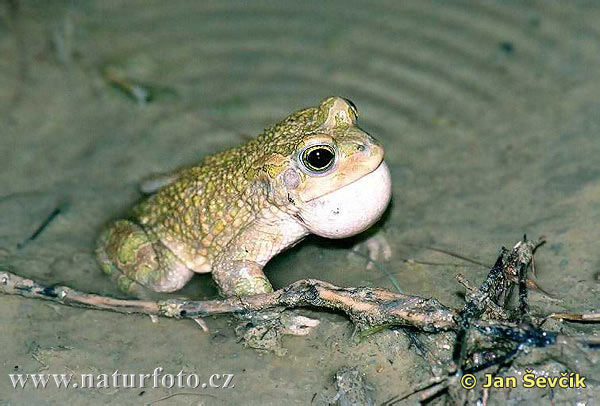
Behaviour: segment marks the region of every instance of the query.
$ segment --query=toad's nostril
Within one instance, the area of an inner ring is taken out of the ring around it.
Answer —
[[[356,147],[357,151],[362,152],[364,152],[368,150],[367,146],[361,143],[357,144]]]

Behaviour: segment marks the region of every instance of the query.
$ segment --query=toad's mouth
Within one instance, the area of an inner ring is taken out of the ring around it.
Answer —
[[[359,233],[367,229],[379,219],[388,205],[391,198],[391,176],[385,161],[382,161],[376,169],[356,180],[336,190],[306,202],[300,212],[303,222],[311,233],[331,238],[345,238]]]
[[[371,181],[375,181],[382,186],[381,181],[385,181],[385,186],[391,187],[391,178],[388,166],[387,165],[384,160],[381,160],[380,164],[372,171],[364,175],[350,184],[359,182],[366,178],[370,178]]]

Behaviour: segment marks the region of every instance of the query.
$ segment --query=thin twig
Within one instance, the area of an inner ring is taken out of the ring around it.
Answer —
[[[572,313],[552,313],[549,317],[566,320],[574,322],[595,322],[600,321],[600,313],[584,313],[580,314]]]
[[[434,299],[429,299],[372,288],[344,288],[314,279],[301,280],[275,292],[241,298],[234,297],[226,299],[199,301],[172,299],[160,301],[126,300],[81,292],[65,286],[45,286],[29,279],[23,278],[10,272],[0,272],[0,293],[20,295],[24,297],[47,300],[71,306],[113,311],[121,313],[137,313],[176,318],[194,318],[226,314],[241,314],[267,310],[308,306],[338,310],[347,314],[357,327],[365,327],[382,325],[415,327],[429,332],[452,329],[455,327],[453,311]]]
[[[149,402],[144,405],[148,405],[147,406],[167,400],[177,396],[205,396],[210,397],[216,399],[217,397],[213,395],[204,393],[182,392],[177,392]]]
[[[466,256],[446,249],[425,245],[416,244],[412,243],[405,242],[401,244],[419,248],[426,249],[444,254],[474,264],[488,268],[490,264],[487,264],[472,258]]]
[[[30,242],[36,239],[48,226],[62,211],[62,207],[58,206],[45,218],[37,229],[33,233],[33,234],[20,243],[17,244],[17,248],[21,249]]]

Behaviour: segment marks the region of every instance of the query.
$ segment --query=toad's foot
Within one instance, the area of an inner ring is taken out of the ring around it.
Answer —
[[[371,236],[365,240],[353,247],[352,251],[348,254],[349,256],[354,255],[364,256],[361,252],[363,246],[366,246],[367,254],[366,256],[368,261],[366,268],[369,271],[374,269],[378,261],[382,260],[388,262],[392,256],[392,249],[384,233],[383,232],[379,232]]]
[[[272,312],[262,312],[245,317],[235,328],[236,334],[241,341],[247,346],[255,349],[272,351],[277,355],[282,356],[287,353],[287,349],[282,347],[281,340],[283,335],[289,335],[304,336],[308,334],[320,323],[318,320],[293,314]]]

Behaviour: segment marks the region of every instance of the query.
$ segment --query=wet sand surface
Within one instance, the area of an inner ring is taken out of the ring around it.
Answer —
[[[273,1],[239,2],[108,1],[7,3],[0,10],[0,266],[48,284],[64,284],[80,290],[121,295],[95,264],[93,243],[103,223],[122,214],[140,197],[137,186],[142,177],[199,161],[205,155],[237,145],[289,113],[333,94],[351,98],[359,108],[361,125],[383,143],[393,180],[393,203],[379,227],[394,251],[390,262],[381,262],[405,292],[435,298],[452,307],[461,305],[463,289],[454,279],[458,271],[474,282],[482,282],[487,269],[436,251],[432,247],[459,253],[487,265],[493,263],[501,245],[510,246],[526,233],[530,238],[545,236],[548,242],[536,255],[537,283],[554,298],[531,292],[532,312],[539,315],[560,311],[588,312],[600,309],[600,24],[600,3],[587,1],[423,2],[370,1],[320,2]],[[429,366],[400,331],[386,331],[356,344],[348,319],[333,313],[303,312],[323,321],[316,332],[305,338],[287,338],[283,343],[290,351],[282,357],[241,347],[227,318],[206,319],[211,333],[203,333],[193,321],[161,320],[65,307],[17,297],[0,296],[0,405],[43,404],[141,404],[182,392],[156,404],[247,405],[311,404],[334,394],[332,376],[341,366],[359,366],[374,387],[377,403],[409,391],[431,376]],[[276,288],[308,276],[347,286],[366,285],[394,289],[391,279],[379,269],[367,270],[365,259],[348,254],[359,239],[337,242],[312,238],[272,260],[266,271]],[[12,390],[9,373],[150,373],[158,366],[171,373],[235,374],[234,389],[126,389]],[[497,391],[490,402],[521,404],[529,401],[592,404],[600,395],[597,387],[579,390]],[[142,106],[108,84],[103,73],[112,72],[155,86],[156,98]],[[198,298],[215,297],[216,291],[209,276],[199,276],[182,294]],[[566,333],[599,338],[594,325],[550,324]],[[18,248],[57,206],[61,211],[36,239]],[[423,341],[435,344],[435,336],[422,336]],[[599,366],[591,370],[600,379]]]

